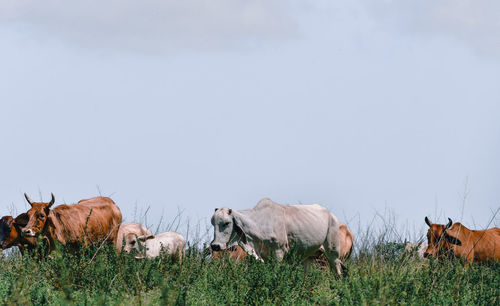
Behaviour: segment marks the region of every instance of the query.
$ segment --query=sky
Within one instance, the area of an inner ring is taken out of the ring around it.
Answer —
[[[168,223],[182,210],[181,232],[188,232],[187,224],[208,224],[214,208],[225,206],[235,209],[251,208],[264,196],[284,204],[320,203],[353,228],[365,228],[375,219],[394,218],[398,224],[420,233],[425,229],[424,216],[437,223],[445,223],[448,217],[476,229],[500,225],[500,170],[500,2],[487,0],[351,1],[216,0],[76,1],[4,0],[0,6],[0,214],[18,214],[28,209],[22,193],[26,192],[35,200],[48,200],[52,191],[58,203],[71,203],[100,194],[112,197],[120,207],[125,221],[138,220],[155,229],[159,222]]]

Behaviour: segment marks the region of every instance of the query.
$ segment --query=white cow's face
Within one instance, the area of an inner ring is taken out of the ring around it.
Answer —
[[[133,250],[135,250],[138,252],[140,252],[143,246],[139,245],[137,234],[130,233],[126,235],[124,239],[125,241],[124,251],[128,253],[129,253]]]
[[[231,214],[232,210],[225,207],[216,210],[211,220],[211,222],[214,227],[214,238],[211,243],[211,247],[213,251],[217,251],[226,249],[231,246],[229,243],[233,234],[233,230],[234,226],[233,218]]]
[[[134,234],[130,234],[126,236],[125,241],[126,239],[126,244],[124,248],[124,250],[130,253],[133,249],[134,250],[136,251],[138,255],[137,254],[136,258],[144,258],[147,252],[147,240],[152,239],[155,237],[153,236],[137,236]]]

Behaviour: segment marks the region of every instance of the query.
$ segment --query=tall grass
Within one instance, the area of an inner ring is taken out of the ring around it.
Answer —
[[[245,262],[237,263],[227,260],[219,261],[211,260],[203,255],[203,245],[199,242],[207,235],[200,225],[190,228],[195,232],[191,237],[195,243],[189,246],[182,264],[165,255],[153,260],[138,260],[129,254],[117,254],[112,246],[83,248],[79,253],[71,253],[62,246],[49,257],[39,258],[35,253],[2,261],[0,267],[0,301],[4,303],[44,305],[49,304],[82,304],[99,305],[104,304],[280,304],[417,304],[500,304],[500,263],[495,262],[485,265],[474,265],[467,267],[461,262],[439,262],[435,260],[425,260],[403,253],[407,233],[401,235],[390,220],[385,220],[385,225],[376,229],[364,230],[358,229],[355,255],[345,263],[349,269],[348,276],[340,278],[330,271],[319,266],[313,266],[307,275],[296,258],[290,256],[281,262],[273,260],[264,263],[250,259]]]

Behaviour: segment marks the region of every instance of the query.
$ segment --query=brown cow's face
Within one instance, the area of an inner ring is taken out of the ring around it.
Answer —
[[[29,220],[26,226],[22,230],[23,236],[30,237],[34,237],[38,235],[43,229],[47,221],[50,212],[50,208],[54,203],[54,197],[52,193],[52,200],[48,203],[38,202],[34,202],[25,194],[26,199],[32,208],[27,212]]]
[[[451,219],[449,219],[449,223],[447,225],[437,224],[432,224],[426,216],[426,222],[429,226],[429,229],[427,233],[428,247],[424,253],[424,257],[434,257],[439,258],[448,257],[453,254],[453,249],[454,245],[460,245],[456,242],[459,240],[451,236],[445,231],[451,227],[452,223]]]
[[[14,220],[12,216],[5,216],[0,219],[0,245],[2,249],[10,247],[13,242],[17,239],[17,233],[14,228],[13,224]]]

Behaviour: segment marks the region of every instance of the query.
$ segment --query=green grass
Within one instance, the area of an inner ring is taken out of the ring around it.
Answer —
[[[474,265],[467,269],[459,262],[422,261],[412,257],[400,256],[401,245],[396,243],[386,243],[373,248],[373,253],[364,253],[348,261],[349,275],[341,279],[327,270],[315,265],[306,276],[302,267],[291,257],[282,262],[271,261],[263,263],[251,259],[243,263],[209,261],[193,248],[188,249],[182,265],[166,256],[152,260],[137,260],[131,255],[117,255],[112,247],[101,249],[95,258],[96,248],[89,248],[78,254],[70,254],[61,249],[50,258],[39,259],[28,256],[1,261],[0,270],[0,301],[4,303],[44,305],[49,304],[86,304],[90,305],[115,304],[256,304],[340,304],[344,305],[361,304],[422,304],[437,305],[457,303],[461,304],[500,305],[500,264]]]

